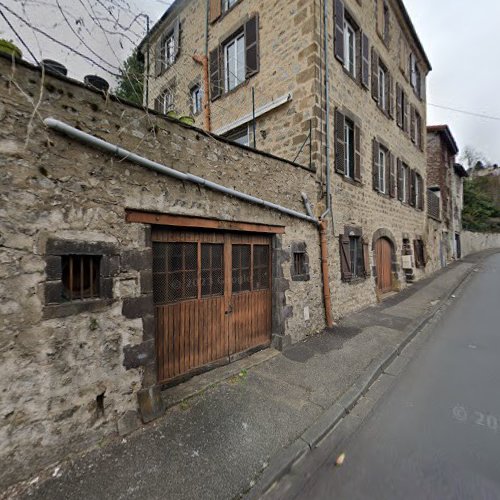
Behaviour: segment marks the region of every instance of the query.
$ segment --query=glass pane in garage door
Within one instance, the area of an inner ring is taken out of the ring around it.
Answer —
[[[250,290],[250,277],[251,255],[251,245],[232,245],[232,289],[233,293],[237,293]]]

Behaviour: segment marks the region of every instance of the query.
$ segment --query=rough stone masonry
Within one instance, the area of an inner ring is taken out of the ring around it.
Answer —
[[[127,161],[122,161],[44,128],[43,119],[53,117],[110,142],[177,169],[194,174],[304,213],[301,191],[306,193],[313,204],[317,199],[317,187],[312,173],[294,164],[230,144],[198,130],[184,126],[90,90],[78,82],[41,73],[38,68],[0,56],[0,131],[0,369],[1,387],[0,420],[1,461],[0,484],[4,486],[28,477],[40,468],[94,446],[110,435],[136,427],[152,399],[157,383],[152,288],[151,226],[125,222],[126,209],[213,218],[221,220],[285,226],[285,234],[273,237],[273,339],[277,346],[304,338],[324,327],[318,230],[315,225],[152,172]],[[73,256],[100,256],[99,295],[90,300],[64,301],[61,282],[62,270]],[[307,251],[308,274],[292,280],[291,248]],[[141,400],[143,413],[138,412]]]

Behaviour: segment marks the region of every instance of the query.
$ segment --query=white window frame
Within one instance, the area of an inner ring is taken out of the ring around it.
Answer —
[[[387,157],[387,152],[381,146],[379,149],[379,159],[378,157],[379,165],[379,187],[379,192],[385,195],[387,186],[386,185],[386,179]]]
[[[191,90],[192,111],[194,115],[200,114],[203,108],[203,92],[200,86],[196,84]]]
[[[225,92],[231,91],[245,81],[246,77],[246,65],[245,42],[245,38],[244,33],[240,33],[224,44],[224,70]],[[238,48],[240,42],[242,45],[242,60],[238,60]],[[234,56],[231,61],[231,51],[234,50]],[[237,74],[241,70],[241,75]]]
[[[164,91],[161,97],[162,97],[161,106],[162,106],[162,110],[161,110],[163,114],[167,114],[169,111],[173,110],[174,104],[174,95],[172,90],[169,89]]]
[[[344,132],[345,148],[344,146],[345,153],[344,157],[345,161],[345,176],[350,178],[354,180],[355,164],[355,127],[353,122],[347,118],[345,118],[344,123]]]
[[[347,71],[356,79],[356,58],[357,54],[356,39],[356,31],[350,23],[346,20],[344,20],[344,66]]]
[[[172,32],[165,38],[163,47],[162,48],[162,53],[166,67],[173,65],[175,61],[175,47],[176,43],[174,33]]]
[[[378,73],[378,92],[379,106],[384,112],[387,108],[386,84],[387,73],[384,67],[379,66]]]
[[[239,0],[223,0],[223,12],[225,12],[232,8]]]

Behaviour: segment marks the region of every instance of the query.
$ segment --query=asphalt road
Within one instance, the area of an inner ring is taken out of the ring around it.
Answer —
[[[342,446],[315,450],[297,465],[286,481],[288,486],[279,485],[275,492],[287,498],[332,499],[442,499],[453,498],[476,499],[500,499],[500,254],[496,254],[482,263],[452,304],[430,328],[429,338],[374,406],[371,412]],[[335,461],[340,451],[344,451],[346,457],[343,466],[335,466]],[[329,447],[326,439],[323,446]]]

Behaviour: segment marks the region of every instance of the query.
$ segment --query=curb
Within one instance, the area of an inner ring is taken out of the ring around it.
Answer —
[[[457,284],[433,307],[429,313],[413,322],[406,330],[406,336],[399,344],[387,348],[382,355],[371,363],[365,371],[345,393],[293,442],[274,456],[271,463],[263,472],[257,483],[245,496],[245,500],[255,500],[261,498],[270,490],[273,485],[290,472],[291,468],[307,454],[352,410],[359,400],[365,394],[384,371],[401,353],[404,348],[415,338],[446,304],[471,276],[475,268],[483,262],[489,255],[485,255],[478,262],[473,264],[470,269],[466,271]]]

